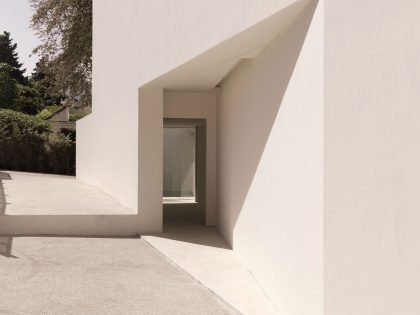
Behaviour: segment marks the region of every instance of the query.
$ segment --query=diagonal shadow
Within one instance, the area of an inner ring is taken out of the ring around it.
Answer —
[[[159,238],[168,239],[188,243],[224,249],[231,249],[216,227],[204,226],[204,211],[200,211],[194,204],[181,204],[177,205],[171,204],[164,204],[163,207],[164,214],[163,231],[158,233],[146,233],[141,236],[151,236]]]
[[[219,196],[225,196],[221,199],[230,200],[219,207],[220,214],[229,213],[229,217],[225,217],[220,221],[225,222],[222,228],[223,234],[229,244],[233,244],[234,232],[252,184],[277,117],[281,115],[280,109],[292,78],[308,33],[316,9],[318,4],[318,0],[310,0],[296,18],[263,49],[256,58],[242,62],[221,85],[221,100],[224,96],[224,89],[229,82],[229,78],[239,75],[251,78],[241,89],[253,91],[255,93],[248,93],[248,97],[257,97],[254,102],[248,102],[240,103],[240,113],[234,122],[234,130],[241,130],[241,138],[247,140],[233,145],[223,140],[226,135],[228,128],[219,128],[219,149],[220,155],[227,151],[236,156],[236,161],[234,165],[229,165],[229,169],[225,174],[230,174],[230,178],[227,182],[225,177],[219,178]],[[255,74],[251,70],[261,64],[265,72],[265,76],[270,76],[270,81],[263,85],[259,85],[251,76]],[[260,58],[266,58],[271,61],[269,70],[267,70],[267,63],[259,62]],[[221,106],[219,122],[224,118],[223,106]],[[219,175],[226,171],[219,163]],[[255,107],[257,105],[265,110],[259,110],[257,117]],[[291,8],[299,2],[296,2],[284,10]],[[225,191],[235,192],[227,195]]]
[[[187,222],[189,216],[187,206],[183,206],[185,216],[179,218],[181,222],[169,222],[168,217],[169,211],[163,208],[164,225],[163,232],[149,235],[185,242],[221,248],[230,248],[233,243],[234,232],[250,188],[277,117],[280,113],[280,107],[294,73],[318,4],[318,0],[299,0],[273,15],[270,19],[282,19],[292,15],[302,3],[306,3],[285,29],[281,30],[253,59],[244,59],[219,84],[221,98],[223,98],[230,78],[239,74],[240,78],[246,75],[249,80],[240,83],[242,91],[255,91],[247,94],[253,99],[248,102],[238,101],[233,103],[238,106],[225,113],[222,105],[218,110],[218,122],[223,121],[224,117],[232,115],[232,111],[239,113],[226,129],[241,130],[241,135],[236,138],[244,140],[233,143],[222,139],[225,131],[219,123],[218,130],[218,162],[223,156],[224,152],[229,152],[237,157],[235,163],[225,163],[229,169],[225,172],[219,163],[219,175],[225,173],[230,175],[222,180],[218,179],[218,193],[228,195],[228,202],[219,206],[219,216],[228,213],[226,217],[221,218],[218,226],[227,242],[219,241],[218,229],[205,227],[201,222]],[[253,72],[255,68],[269,78],[265,84],[260,84],[256,80]],[[165,76],[177,73],[175,69]],[[258,111],[256,116],[256,106],[264,109]],[[202,56],[192,60],[192,64]],[[269,69],[266,60],[270,61]],[[260,24],[266,25],[264,20]]]
[[[5,191],[3,181],[6,180],[12,180],[12,179],[9,173],[0,171],[0,218],[5,215],[7,204]],[[0,256],[3,256],[9,258],[18,258],[11,254],[12,250],[12,246],[13,238],[9,236],[1,236],[1,230],[0,232]]]

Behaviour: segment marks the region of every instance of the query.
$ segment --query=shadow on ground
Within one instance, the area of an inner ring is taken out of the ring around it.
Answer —
[[[219,248],[224,249],[232,249],[221,235],[216,227],[211,227],[205,226],[203,216],[201,212],[188,207],[182,207],[185,205],[180,205],[179,207],[171,209],[164,206],[164,218],[163,233],[156,233],[144,234],[144,236],[153,236],[165,239],[175,240],[182,242]]]
[[[202,225],[195,225],[173,224],[166,224],[162,233],[153,235],[158,237],[163,238],[189,243],[219,248],[224,249],[231,249],[229,245],[221,235],[216,227],[209,227]]]

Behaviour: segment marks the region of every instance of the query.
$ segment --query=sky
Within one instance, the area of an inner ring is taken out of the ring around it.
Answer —
[[[17,48],[19,56],[19,61],[25,65],[22,67],[27,69],[24,75],[30,75],[35,66],[36,62],[39,60],[37,56],[28,57],[32,54],[33,49],[41,43],[30,27],[30,21],[32,14],[32,10],[29,3],[29,0],[0,0],[0,34],[4,31],[10,32],[14,43],[17,43]]]

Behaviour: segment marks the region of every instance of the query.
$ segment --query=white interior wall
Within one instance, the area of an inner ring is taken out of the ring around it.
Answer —
[[[420,25],[419,20],[420,2],[416,0],[335,0],[326,2],[325,81],[325,194],[325,272],[326,315],[411,315],[420,314],[419,294],[420,290],[420,90]]]
[[[317,1],[310,3],[294,22],[264,49],[255,59],[243,62],[221,85],[220,103],[218,110],[218,193],[219,229],[241,257],[282,314],[323,314],[323,6],[321,1],[314,12]]]
[[[206,91],[208,92],[192,91],[164,91],[164,97],[163,118],[170,118],[206,119],[206,188],[205,215],[206,225],[215,226],[217,221],[217,207],[216,202],[217,198],[216,183],[216,156],[217,152],[216,137],[217,133],[216,128],[217,121],[216,117],[218,94],[218,90]]]

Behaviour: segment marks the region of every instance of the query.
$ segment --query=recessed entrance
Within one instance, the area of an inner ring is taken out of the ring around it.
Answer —
[[[205,186],[206,164],[205,160],[206,136],[206,121],[203,119],[175,119],[169,118],[164,120],[163,141],[163,216],[164,224],[204,224],[205,220]]]

